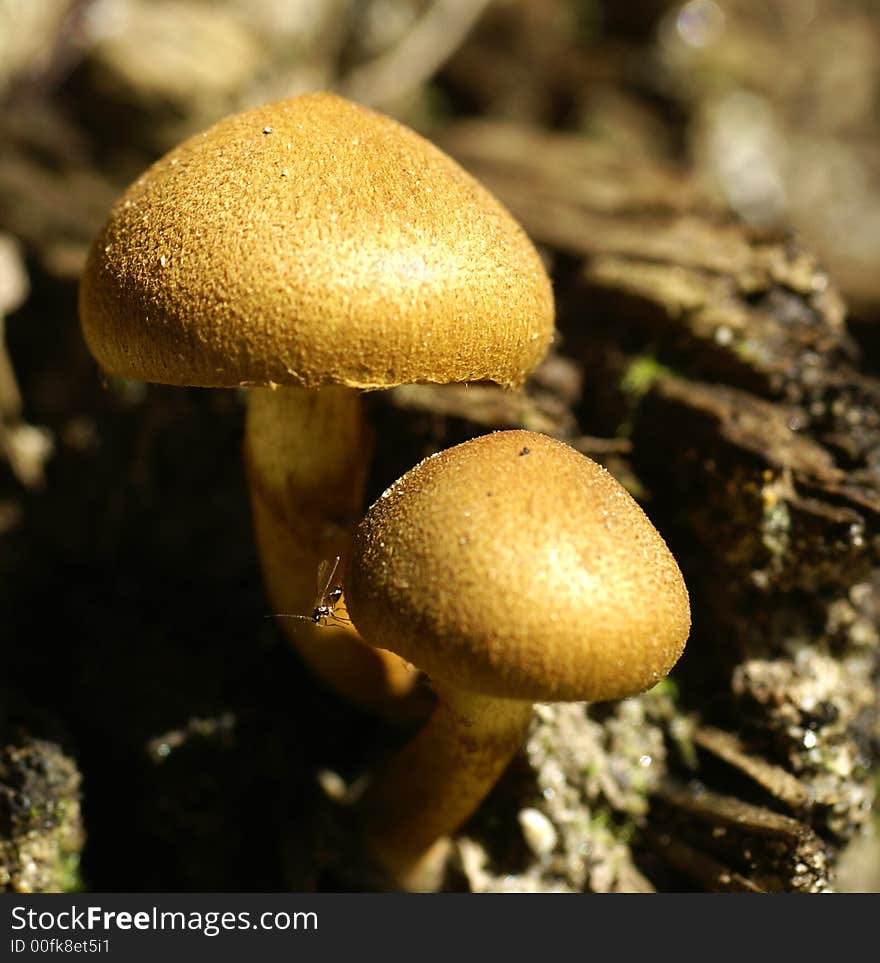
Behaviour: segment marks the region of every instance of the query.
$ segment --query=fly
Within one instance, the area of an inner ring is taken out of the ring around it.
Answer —
[[[340,555],[330,559],[323,559],[318,565],[316,580],[316,592],[313,607],[313,611],[310,616],[295,614],[279,614],[274,617],[298,619],[311,622],[317,625],[328,625],[331,621],[346,622],[347,620],[335,614],[335,610],[343,595],[343,588],[340,583],[334,582],[341,560]]]

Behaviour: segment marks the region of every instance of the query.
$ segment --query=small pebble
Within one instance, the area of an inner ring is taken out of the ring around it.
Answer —
[[[523,836],[528,846],[536,856],[543,857],[552,852],[557,845],[558,837],[556,830],[551,821],[539,810],[532,808],[524,808],[518,814],[518,819]]]

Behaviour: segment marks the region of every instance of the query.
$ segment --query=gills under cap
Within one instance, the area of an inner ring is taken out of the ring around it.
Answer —
[[[682,653],[690,628],[689,598],[678,566],[663,540],[636,502],[605,469],[561,442],[527,431],[504,431],[475,439],[426,459],[402,477],[371,507],[356,534],[345,583],[347,609],[362,636],[374,645],[395,651],[442,683],[488,695],[533,701],[613,699],[644,691],[666,675]]]
[[[117,202],[91,250],[80,291],[80,314],[89,349],[109,372],[132,379],[198,386],[272,385],[382,387],[416,381],[488,380],[517,384],[545,353],[553,330],[552,290],[536,252],[518,224],[488,192],[439,149],[399,123],[331,94],[311,94],[285,100],[233,115],[177,147],[146,171]]]

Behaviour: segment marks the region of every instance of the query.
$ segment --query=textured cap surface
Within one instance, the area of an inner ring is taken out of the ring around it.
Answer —
[[[426,459],[402,477],[372,506],[357,532],[344,583],[348,612],[365,640],[396,652],[440,681],[490,695],[533,700],[599,700],[623,697],[648,688],[668,673],[682,652],[690,629],[689,597],[677,565],[663,540],[634,500],[607,471],[560,441],[529,432],[509,431],[481,437]]]
[[[546,352],[553,326],[552,291],[536,251],[515,221],[485,189],[437,148],[399,123],[330,94],[310,94],[270,104],[229,117],[177,147],[143,174],[118,201],[92,247],[80,289],[80,316],[90,350],[108,371],[131,379],[204,386],[337,383],[354,387],[377,387],[417,381],[488,380],[517,384]]]

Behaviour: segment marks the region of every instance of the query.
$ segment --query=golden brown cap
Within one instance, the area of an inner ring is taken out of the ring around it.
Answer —
[[[184,385],[217,386],[288,384],[312,387],[332,383],[367,388],[419,381],[490,380],[518,384],[545,353],[553,328],[552,290],[537,254],[519,225],[489,193],[438,148],[396,122],[331,94],[311,94],[280,101],[229,117],[177,147],[151,167],[121,196],[92,247],[80,290],[80,314],[88,346],[106,370],[128,378]]]
[[[688,596],[679,568],[663,540],[636,502],[607,471],[560,441],[526,431],[506,431],[483,436],[430,457],[405,474],[372,506],[357,531],[345,581],[347,609],[361,635],[375,646],[393,650],[441,682],[488,695],[533,700],[600,700],[623,697],[649,688],[667,674],[682,653],[691,626]]]

